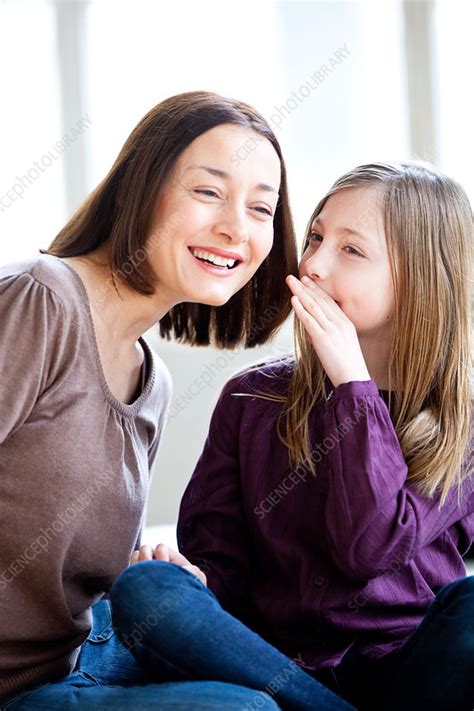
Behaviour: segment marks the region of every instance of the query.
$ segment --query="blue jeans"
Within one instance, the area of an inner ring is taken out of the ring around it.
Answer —
[[[173,680],[183,682],[204,679],[232,683],[253,689],[254,697],[241,707],[246,711],[259,711],[261,692],[268,692],[284,711],[350,711],[354,707],[328,689],[239,621],[222,609],[216,597],[190,572],[174,564],[160,561],[145,561],[131,566],[120,575],[111,591],[114,627],[121,640],[132,652],[138,662],[154,681]]]
[[[474,576],[469,576],[454,582],[440,589],[420,625],[401,648],[377,660],[372,660],[350,651],[338,666],[334,668],[335,689],[363,711],[474,711]]]
[[[149,561],[130,566],[117,580],[112,590],[114,625],[120,637],[151,677],[158,678],[163,667],[177,679],[219,679],[269,692],[282,709],[312,709],[316,711],[357,708],[363,711],[474,711],[474,577],[463,578],[440,589],[419,627],[398,650],[379,659],[371,659],[351,650],[338,666],[308,674],[292,665],[289,660],[221,608],[216,598],[190,573],[168,563]],[[243,707],[250,711],[259,708],[253,704]]]
[[[110,601],[101,599],[93,608],[93,627],[88,639],[83,645],[74,672],[51,683],[38,685],[0,700],[0,710],[5,711],[90,711],[95,708],[113,711],[184,711],[196,710],[203,711],[240,711],[255,702],[256,692],[252,689],[216,681],[198,681],[154,683],[138,665],[133,657],[119,641],[112,629]],[[279,707],[267,694],[258,694],[258,708],[264,711],[278,711]]]

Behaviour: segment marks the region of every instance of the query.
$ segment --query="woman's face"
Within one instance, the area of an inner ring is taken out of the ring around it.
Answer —
[[[273,243],[273,222],[280,184],[280,163],[278,155],[269,141],[252,130],[229,124],[224,124],[211,129],[194,140],[181,154],[170,177],[157,201],[148,246],[149,259],[158,279],[157,291],[173,305],[182,302],[196,302],[216,306],[222,305],[249,281],[270,251]],[[244,147],[245,159],[238,158]]]
[[[318,216],[313,222],[308,246],[302,257],[299,270],[300,278],[305,275],[312,279],[335,300],[344,313],[354,324],[360,340],[378,340],[389,336],[394,305],[393,284],[380,203],[380,192],[375,188],[347,188],[329,197]]]

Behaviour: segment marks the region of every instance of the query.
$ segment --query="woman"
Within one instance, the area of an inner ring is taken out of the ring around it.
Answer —
[[[241,708],[255,693],[239,686],[209,683],[152,685],[111,632],[109,601],[97,603],[91,632],[91,606],[103,597],[128,561],[139,536],[150,470],[156,454],[171,391],[168,371],[142,338],[143,333],[159,321],[162,335],[192,344],[231,347],[263,344],[288,316],[290,305],[280,286],[284,275],[295,272],[296,252],[288,200],[285,168],[277,140],[261,116],[246,104],[205,92],[194,92],[172,97],[153,108],[131,133],[108,175],[87,198],[41,257],[0,268],[0,368],[2,375],[0,418],[0,514],[3,524],[0,623],[0,704],[2,709],[125,708]],[[240,147],[252,139],[254,148],[243,162],[234,160]],[[276,708],[269,696],[264,698],[266,708]]]

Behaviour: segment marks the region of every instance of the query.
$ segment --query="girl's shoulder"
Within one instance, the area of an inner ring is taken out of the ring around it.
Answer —
[[[234,374],[228,381],[224,388],[224,394],[228,396],[254,396],[285,397],[295,364],[294,356],[289,355],[271,356],[245,367]]]

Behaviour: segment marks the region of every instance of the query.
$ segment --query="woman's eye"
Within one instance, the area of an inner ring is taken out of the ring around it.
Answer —
[[[321,235],[315,232],[310,232],[309,236],[308,237],[308,243],[320,242],[323,239]]]
[[[197,189],[193,191],[199,194],[202,194],[208,197],[219,197],[217,193],[214,191],[210,189]]]
[[[273,214],[271,210],[270,209],[263,206],[258,206],[254,208],[255,210],[256,211],[262,213],[260,214],[265,214],[271,217],[273,217]]]

